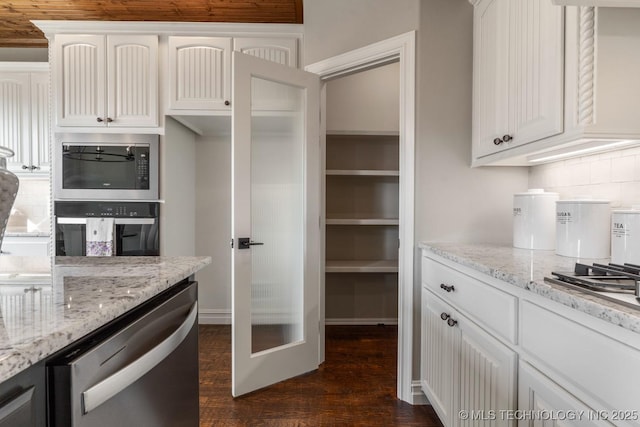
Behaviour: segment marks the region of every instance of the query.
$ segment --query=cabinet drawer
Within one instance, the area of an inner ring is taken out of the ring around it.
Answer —
[[[516,334],[517,298],[487,284],[423,256],[422,261],[422,282],[428,288],[478,323],[511,342],[515,344]]]
[[[614,411],[635,411],[633,419],[625,421],[611,420],[617,425],[640,425],[637,415],[640,410],[640,402],[638,398],[640,379],[640,351],[637,349],[551,311],[527,301],[523,301],[521,309],[521,347],[532,357],[532,363],[538,361],[548,365],[543,369],[558,381],[578,389],[580,395],[589,396],[588,400],[594,400],[590,405],[596,410],[605,410],[615,415]]]

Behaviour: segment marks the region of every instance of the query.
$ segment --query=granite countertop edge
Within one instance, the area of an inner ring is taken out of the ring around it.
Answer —
[[[572,270],[577,259],[559,256],[553,251],[535,251],[498,245],[482,244],[465,244],[430,242],[421,242],[418,246],[441,257],[479,272],[506,283],[533,293],[636,333],[640,333],[640,311],[614,302],[606,301],[582,292],[543,281],[545,275],[550,275],[551,271]],[[607,260],[579,260],[586,262],[598,261],[602,262]],[[495,257],[487,257],[486,253],[495,253]]]
[[[118,294],[122,289],[115,289],[103,311],[92,309],[74,301],[77,307],[69,311],[65,308],[62,326],[24,340],[13,342],[2,340],[0,348],[0,382],[5,381],[33,365],[38,363],[97,329],[136,307],[182,280],[191,276],[211,262],[211,257],[155,257],[159,260],[157,275],[143,282],[143,286],[136,287],[135,298],[125,298]],[[120,257],[98,260],[93,257],[64,257],[74,261],[62,261],[59,265],[56,257],[56,266],[66,270],[87,272],[100,278],[100,274],[112,275],[121,270],[123,280],[134,277],[137,267],[146,273],[155,265],[143,263],[142,259],[152,257],[127,257],[129,261],[124,261],[124,257]],[[90,293],[96,289],[88,289],[85,305],[91,304],[93,300]]]

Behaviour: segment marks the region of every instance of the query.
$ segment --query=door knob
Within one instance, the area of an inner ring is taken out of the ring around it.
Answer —
[[[250,249],[251,246],[256,245],[264,245],[264,243],[260,242],[254,242],[249,239],[251,238],[239,238],[238,241],[239,246],[238,249]]]

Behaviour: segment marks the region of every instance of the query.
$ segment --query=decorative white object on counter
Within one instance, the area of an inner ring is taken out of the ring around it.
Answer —
[[[556,202],[556,253],[559,255],[578,258],[608,258],[610,254],[610,221],[611,213],[609,200],[585,199],[577,199],[575,200],[561,200]]]
[[[513,210],[513,246],[517,248],[541,250],[554,250],[556,246],[556,202],[559,198],[558,193],[546,192],[542,189],[530,189],[525,193],[518,193],[514,194]]]
[[[640,204],[627,210],[615,210],[612,212],[611,225],[611,262],[619,264],[627,263],[636,264],[640,264]]]

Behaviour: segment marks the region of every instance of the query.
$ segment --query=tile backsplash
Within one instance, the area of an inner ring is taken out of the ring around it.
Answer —
[[[7,232],[50,232],[50,188],[48,179],[38,179],[31,178],[27,179],[20,179],[19,191],[13,206],[13,213],[9,220],[7,227]]]
[[[531,167],[529,171],[529,188],[542,188],[548,191],[560,193],[560,199],[565,199],[589,196],[594,198],[610,200],[612,208],[628,207],[635,205],[640,205],[640,146],[628,149],[577,158]]]

